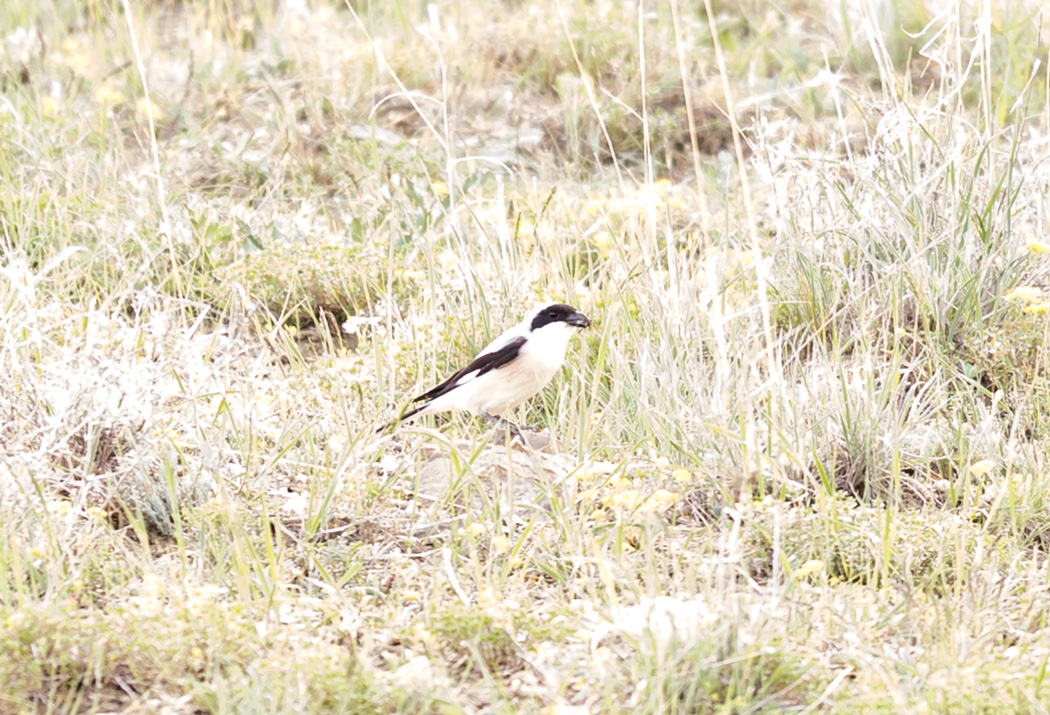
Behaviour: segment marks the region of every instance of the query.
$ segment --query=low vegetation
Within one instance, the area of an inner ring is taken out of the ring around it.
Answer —
[[[1047,20],[1039,3],[929,5],[912,0],[817,3],[545,2],[149,3],[48,1],[0,8],[0,712],[317,713],[1036,713],[1047,712],[1050,382]],[[488,424],[462,417],[430,418],[381,436],[374,429],[541,300],[571,301],[594,319],[553,384],[515,417],[548,428],[552,443],[542,450],[504,446]]]

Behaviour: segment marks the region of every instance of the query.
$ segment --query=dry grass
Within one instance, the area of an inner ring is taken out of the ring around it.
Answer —
[[[1048,294],[1047,42],[1038,5],[933,7],[916,2],[744,3],[717,11],[718,48],[701,5],[464,2],[423,7],[393,4],[138,3],[128,21],[119,2],[25,4],[0,10],[0,242],[0,712],[891,713],[1045,713],[1050,570]],[[551,297],[577,303],[596,323],[570,351],[568,368],[518,418],[548,426],[556,448],[506,450],[487,427],[462,418],[424,421],[377,439],[374,428],[536,302]]]

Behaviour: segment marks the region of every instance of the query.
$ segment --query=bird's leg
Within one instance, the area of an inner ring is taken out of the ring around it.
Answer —
[[[498,425],[502,425],[509,429],[512,435],[516,436],[525,441],[525,437],[522,434],[521,428],[512,422],[491,414],[485,411],[481,411],[480,415],[486,419]]]

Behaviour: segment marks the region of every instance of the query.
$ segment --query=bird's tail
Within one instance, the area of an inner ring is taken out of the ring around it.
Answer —
[[[385,432],[395,427],[401,422],[417,415],[425,410],[430,404],[425,404],[403,412],[399,416],[383,425],[376,430],[376,434]]]

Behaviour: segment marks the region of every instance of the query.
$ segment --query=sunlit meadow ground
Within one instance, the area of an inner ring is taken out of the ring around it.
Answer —
[[[0,712],[213,713],[1048,713],[1050,574],[1050,363],[1045,347],[1050,307],[1050,114],[1047,107],[1048,18],[1038,4],[872,0],[716,3],[591,1],[388,3],[137,2],[22,1],[0,10]],[[595,323],[570,349],[567,368],[516,419],[545,426],[555,443],[545,451],[501,447],[489,426],[461,418],[427,420],[378,437],[373,430],[537,302],[550,298],[576,303]]]

